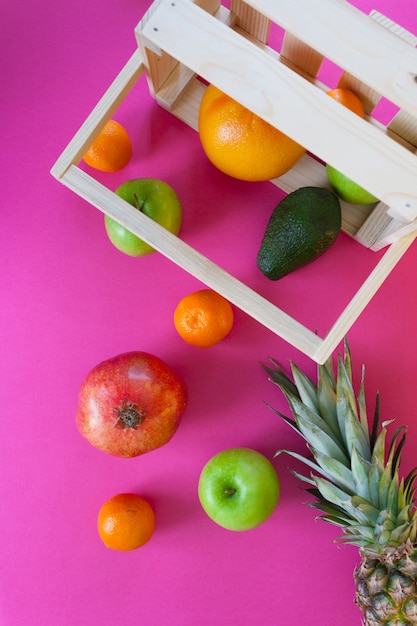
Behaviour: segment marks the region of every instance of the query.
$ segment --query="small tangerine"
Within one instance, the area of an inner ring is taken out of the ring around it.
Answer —
[[[150,504],[143,498],[135,494],[127,493],[123,493],[112,497],[103,504],[99,511],[97,523],[98,532],[101,539],[106,546],[111,549],[123,551],[128,551],[136,549],[142,546],[149,541],[153,534],[155,527],[155,514]]]
[[[329,96],[350,110],[358,115],[363,118],[365,114],[363,106],[361,101],[355,93],[348,89],[339,87],[339,88],[332,89],[326,92]]]
[[[174,314],[174,324],[177,331],[184,341],[191,345],[202,348],[211,347],[218,343],[226,337],[232,329],[234,321],[234,316],[233,309],[229,301],[216,292],[210,289],[202,289],[187,295],[181,299],[176,308]]]
[[[95,169],[105,172],[115,172],[120,170],[127,165],[131,158],[132,154],[132,146],[130,138],[125,128],[118,122],[114,120],[109,120],[105,125],[84,155],[83,159],[86,164]]]

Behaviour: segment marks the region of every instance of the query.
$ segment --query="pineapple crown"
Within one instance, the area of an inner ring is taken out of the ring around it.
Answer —
[[[305,490],[315,498],[308,504],[322,512],[321,519],[343,528],[343,533],[338,541],[368,548],[372,547],[376,552],[390,546],[395,547],[408,542],[415,543],[417,532],[417,515],[414,497],[417,468],[413,469],[405,479],[400,479],[399,474],[401,455],[406,439],[405,426],[396,430],[389,445],[386,445],[387,427],[393,420],[381,423],[379,395],[377,393],[372,429],[369,428],[364,386],[365,369],[363,365],[359,394],[356,399],[353,386],[351,353],[346,338],[344,344],[344,356],[338,355],[336,377],[331,356],[325,364],[318,364],[317,385],[295,365],[291,362],[292,381],[274,360],[270,359],[271,367],[263,365],[270,379],[284,393],[292,413],[292,419],[269,407],[304,438],[311,456],[305,457],[293,451],[280,450],[275,454],[287,453],[313,470],[308,477],[293,470],[294,475],[311,486]]]

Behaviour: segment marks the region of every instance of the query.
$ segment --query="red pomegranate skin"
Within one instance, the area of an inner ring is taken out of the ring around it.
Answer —
[[[178,375],[164,362],[159,358],[146,352],[135,351],[121,354],[97,364],[87,375],[80,388],[76,418],[76,424],[81,434],[92,446],[109,454],[120,457],[135,457],[160,447],[169,442],[178,428],[187,404],[187,393],[185,385]]]

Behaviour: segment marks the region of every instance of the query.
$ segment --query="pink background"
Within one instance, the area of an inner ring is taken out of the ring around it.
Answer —
[[[32,3],[4,2],[1,23],[1,119],[3,195],[0,293],[1,351],[0,407],[2,411],[0,441],[1,494],[0,621],[1,626],[171,625],[283,625],[352,626],[361,622],[355,605],[352,572],[359,558],[356,548],[334,545],[338,530],[318,520],[288,467],[297,465],[284,455],[273,461],[281,480],[282,496],[275,515],[259,528],[242,534],[225,531],[210,521],[199,505],[196,491],[200,469],[213,454],[227,447],[249,446],[271,457],[282,446],[304,451],[304,444],[265,407],[264,400],[287,412],[283,398],[267,380],[259,363],[272,356],[286,365],[291,358],[315,377],[315,363],[236,309],[235,326],[228,338],[212,349],[202,350],[185,345],[173,328],[172,315],[179,298],[202,285],[159,254],[133,260],[113,249],[104,232],[102,215],[51,177],[48,170],[136,47],[133,29],[150,4],[142,0],[73,0],[67,3],[40,0]],[[96,176],[112,189],[129,177],[154,176],[174,185],[184,207],[183,239],[268,297],[306,325],[324,335],[380,257],[342,234],[335,246],[317,262],[277,283],[268,282],[255,268],[256,253],[268,216],[282,195],[273,185],[237,183],[214,170],[202,154],[197,135],[152,102],[143,79],[114,117],[125,125],[135,145],[132,162],[122,173]],[[99,361],[127,350],[149,350],[168,362],[186,380],[190,404],[172,443],[150,454],[129,460],[110,457],[90,447],[77,432],[73,418],[82,377]],[[404,452],[403,472],[409,471],[416,461],[417,248],[412,246],[348,334],[358,377],[362,362],[367,364],[367,396],[372,412],[376,390],[380,389],[383,417],[408,426],[408,444]],[[96,516],[101,504],[113,494],[132,490],[150,499],[158,521],[153,539],[140,550],[123,554],[105,549],[96,532]],[[417,17],[412,1],[357,0],[353,3],[368,12],[374,7],[416,33]]]

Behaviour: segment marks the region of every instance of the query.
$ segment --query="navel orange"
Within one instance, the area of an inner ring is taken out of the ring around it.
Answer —
[[[209,160],[221,171],[235,178],[248,181],[263,181],[277,178],[292,168],[305,153],[305,149],[290,138],[212,85],[209,85],[204,93],[199,110],[199,134],[202,146]]]

